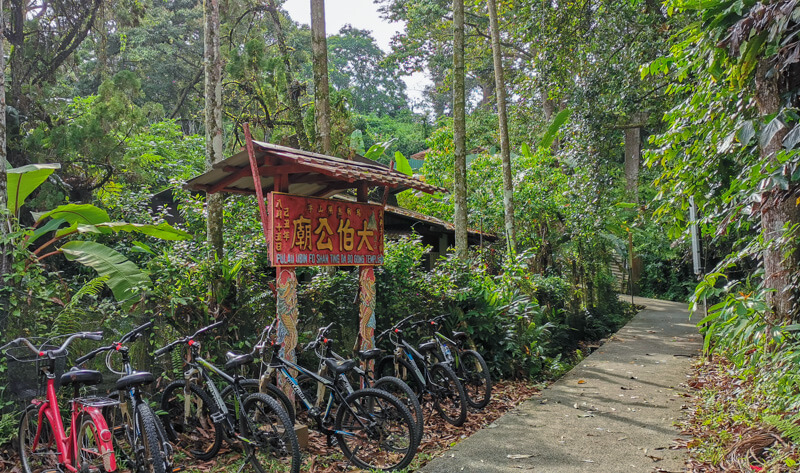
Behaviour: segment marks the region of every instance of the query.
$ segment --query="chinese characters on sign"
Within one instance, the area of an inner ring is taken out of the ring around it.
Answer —
[[[269,220],[269,233],[271,237],[270,259],[274,266],[352,265],[383,265],[383,208],[377,205],[298,196],[273,192],[268,196]]]

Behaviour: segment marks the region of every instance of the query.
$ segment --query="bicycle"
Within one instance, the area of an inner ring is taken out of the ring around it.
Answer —
[[[338,377],[352,370],[356,363],[352,360],[341,362],[329,358],[324,361],[333,378],[321,376],[279,356],[282,347],[271,339],[273,325],[269,325],[254,349],[263,357],[268,345],[272,346],[272,354],[260,379],[262,385],[270,382],[273,375],[280,374],[300,400],[312,423],[311,427],[325,435],[329,446],[337,445],[348,459],[359,468],[390,471],[407,467],[415,456],[418,445],[412,415],[402,402],[387,392],[370,388],[357,390],[349,395],[341,381],[337,382]],[[324,408],[317,407],[300,385],[288,370],[295,370],[319,383],[328,394]],[[303,349],[308,350],[316,348],[319,341],[315,340]],[[338,405],[333,419],[333,405]]]
[[[115,383],[115,388],[118,392],[110,395],[111,399],[115,397],[120,401],[118,406],[106,408],[105,417],[110,420],[113,444],[122,466],[128,468],[137,473],[159,473],[172,472],[172,448],[158,419],[147,402],[142,397],[141,387],[154,383],[155,378],[151,373],[133,371],[130,361],[129,349],[125,344],[136,340],[142,336],[144,331],[153,326],[151,321],[127,333],[119,340],[107,346],[98,348],[76,359],[76,365],[80,365],[102,353],[108,352],[105,363],[110,371],[121,376]],[[122,356],[123,371],[116,371],[111,364],[111,356],[117,352]]]
[[[438,346],[433,342],[424,343],[416,349],[404,338],[402,328],[414,315],[405,318],[376,337],[377,341],[388,335],[389,340],[395,347],[394,355],[388,355],[381,359],[376,370],[380,375],[391,375],[399,378],[411,387],[421,402],[428,394],[432,400],[434,408],[443,419],[454,426],[461,426],[466,421],[467,411],[466,395],[463,386],[455,373],[448,365],[440,362],[433,363],[425,357]],[[412,328],[422,324],[418,322],[413,324]]]
[[[206,460],[215,456],[219,451],[223,437],[241,442],[246,453],[246,458],[258,472],[265,473],[281,466],[293,473],[299,473],[301,459],[298,440],[288,415],[274,399],[259,393],[247,395],[239,385],[243,378],[236,374],[230,376],[200,356],[200,344],[195,340],[202,333],[222,325],[221,321],[200,329],[191,336],[178,339],[155,351],[156,357],[165,354],[184,344],[189,347],[187,363],[190,369],[185,373],[185,379],[172,382],[164,390],[161,402],[162,419],[168,438],[179,445],[186,445],[195,458]],[[208,372],[216,374],[232,387],[233,398],[233,410],[229,408]],[[236,355],[231,353],[224,367],[228,371],[253,362],[253,354]],[[205,389],[195,381],[205,381]],[[213,427],[213,436],[208,432]]]
[[[79,387],[100,384],[103,376],[99,371],[76,369],[64,372],[67,347],[76,339],[102,340],[102,332],[81,332],[72,334],[59,346],[49,345],[50,339],[38,347],[26,338],[17,338],[0,348],[0,353],[5,353],[8,370],[9,387],[12,393],[23,399],[32,399],[24,411],[18,429],[19,439],[17,445],[23,470],[28,473],[61,472],[63,467],[70,472],[92,473],[116,471],[116,462],[110,432],[102,413],[102,408],[116,404],[116,400],[95,396],[80,397]],[[72,386],[74,390],[70,403],[70,423],[69,434],[65,430],[56,392],[60,386]],[[32,376],[28,368],[32,363],[39,376]]]
[[[433,336],[432,340],[436,342],[438,350],[431,351],[438,360],[450,366],[456,373],[464,388],[468,405],[476,409],[482,409],[491,401],[492,382],[488,367],[483,357],[477,351],[463,348],[463,344],[468,338],[466,332],[452,331],[452,340],[437,330],[447,315],[441,315],[427,321],[426,325]]]
[[[382,356],[383,350],[376,348],[354,352],[363,362],[363,369],[356,364],[349,373],[353,379],[352,383],[346,374],[340,374],[339,378],[348,394],[352,394],[355,390],[353,384],[361,388],[373,388],[385,391],[393,395],[406,405],[412,415],[417,443],[421,442],[424,424],[423,412],[418,399],[409,386],[400,379],[393,376],[385,376],[375,380],[374,371],[369,365]],[[325,376],[328,370],[325,360],[331,358],[341,362],[347,361],[345,358],[333,351],[332,346],[335,341],[325,336],[333,324],[327,326],[319,329],[314,350],[320,361],[317,371],[318,375]],[[313,388],[319,387],[317,382],[302,374],[298,379],[299,384],[303,387],[305,382],[312,384],[312,388],[304,391],[313,396],[315,401],[319,394]]]

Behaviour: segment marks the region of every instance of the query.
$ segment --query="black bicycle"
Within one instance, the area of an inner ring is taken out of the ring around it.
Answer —
[[[437,348],[436,342],[423,343],[417,348],[413,347],[404,337],[402,327],[408,323],[413,316],[408,316],[376,337],[377,341],[387,336],[395,348],[394,355],[385,356],[379,361],[376,372],[380,375],[392,375],[404,381],[415,393],[422,403],[426,398],[431,400],[434,408],[443,419],[452,425],[461,426],[465,422],[467,414],[466,394],[463,386],[454,371],[447,365],[441,362],[431,363],[431,360],[426,360],[426,355]],[[411,329],[417,327],[426,322],[417,322],[412,324]]]
[[[202,333],[222,325],[221,321],[200,329],[191,336],[178,339],[154,352],[158,357],[182,345],[188,346],[188,370],[185,374],[185,379],[172,382],[164,390],[161,401],[162,419],[168,438],[176,444],[185,448],[196,458],[206,460],[215,456],[219,451],[223,437],[241,442],[247,455],[247,459],[258,472],[278,471],[299,472],[301,459],[298,440],[289,416],[273,398],[261,393],[249,394],[239,385],[244,378],[235,373],[232,377],[200,356],[200,345],[196,339]],[[253,354],[229,354],[224,370],[230,371],[253,362]],[[232,387],[233,401],[231,410],[208,373],[214,373]]]
[[[280,373],[282,379],[289,384],[307,412],[313,428],[326,435],[329,445],[337,445],[348,459],[359,468],[389,471],[404,468],[409,465],[415,456],[418,443],[414,430],[413,416],[402,402],[387,392],[376,389],[359,389],[348,395],[346,384],[339,377],[355,368],[356,362],[352,360],[340,362],[331,358],[325,360],[330,377],[319,375],[280,356],[281,346],[271,338],[273,325],[266,328],[256,348],[261,355],[271,357],[264,365],[264,371],[260,379],[262,386],[270,382],[273,375]],[[326,401],[324,406],[318,406],[306,393],[289,370],[295,370],[313,380],[323,388],[324,393],[318,397]],[[306,345],[305,350],[315,349],[322,341],[318,339]]]
[[[98,348],[75,360],[79,366],[101,353],[108,352],[105,362],[108,369],[112,372],[123,376],[116,381],[115,386],[119,393],[110,394],[111,399],[116,397],[120,402],[117,406],[105,407],[104,415],[113,433],[113,441],[118,463],[122,467],[137,473],[159,473],[172,472],[172,464],[173,450],[158,419],[147,402],[142,396],[141,388],[152,383],[155,379],[151,373],[133,370],[130,362],[129,349],[125,344],[135,341],[142,336],[144,331],[152,327],[154,323],[148,322],[127,333],[118,341],[108,346]],[[122,371],[114,370],[110,359],[115,353],[119,353],[122,359]]]
[[[452,331],[452,339],[444,335],[438,330],[447,316],[441,314],[425,323],[433,337],[432,339],[437,345],[437,349],[430,352],[440,361],[448,365],[454,370],[465,389],[466,399],[469,406],[478,409],[484,408],[491,400],[492,381],[487,364],[481,354],[474,350],[464,348],[464,344],[468,338],[466,332]]]
[[[371,388],[379,389],[390,393],[404,403],[411,413],[413,418],[417,443],[421,442],[424,424],[423,412],[417,397],[408,385],[398,378],[391,376],[386,376],[376,379],[371,365],[382,356],[383,350],[376,348],[356,352],[357,357],[363,362],[363,368],[357,365],[346,374],[342,373],[339,377],[343,387],[348,394],[352,394],[356,389]],[[316,340],[317,344],[313,345],[315,354],[320,360],[317,371],[317,375],[324,376],[328,375],[327,359],[334,359],[340,362],[347,362],[345,358],[333,351],[334,340],[326,337],[333,323],[319,329]],[[318,390],[319,384],[313,379],[303,374],[297,377],[298,382],[311,399],[316,402],[320,394]]]

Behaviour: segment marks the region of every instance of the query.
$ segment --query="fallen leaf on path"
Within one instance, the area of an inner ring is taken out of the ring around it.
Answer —
[[[535,455],[529,454],[509,454],[508,453],[507,458],[512,459],[523,459],[532,457]]]

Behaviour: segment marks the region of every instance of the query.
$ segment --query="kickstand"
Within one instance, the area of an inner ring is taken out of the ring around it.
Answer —
[[[250,454],[246,457],[244,461],[237,471],[237,473],[242,473],[243,470],[245,466],[249,463],[251,458],[253,457],[255,453],[255,449],[253,449]]]
[[[347,470],[351,465],[352,461],[352,457],[355,457],[357,454],[360,447],[356,447],[352,453],[353,454],[348,457],[348,461],[344,468],[344,471],[348,471]]]

